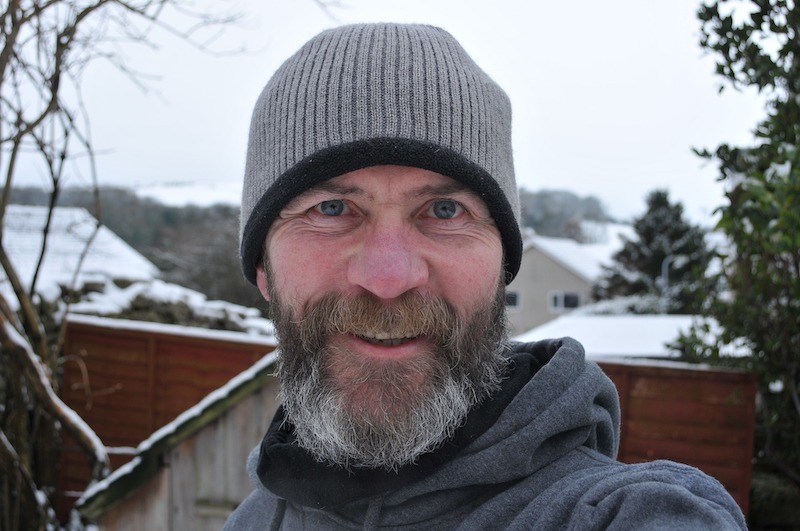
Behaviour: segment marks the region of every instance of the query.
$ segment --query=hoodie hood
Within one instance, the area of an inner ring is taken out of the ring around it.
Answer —
[[[438,449],[420,457],[417,463],[392,471],[367,469],[351,471],[321,463],[294,443],[293,428],[280,409],[250,466],[255,482],[295,506],[338,512],[349,520],[359,521],[378,504],[382,517],[400,523],[404,514],[414,514],[416,519],[425,513],[446,511],[463,505],[465,496],[502,490],[510,483],[527,477],[578,447],[586,447],[612,458],[616,456],[619,438],[619,405],[616,390],[611,382],[594,363],[586,362],[582,346],[574,340],[567,338],[514,345],[507,355],[511,362],[501,390],[470,413],[464,426]]]

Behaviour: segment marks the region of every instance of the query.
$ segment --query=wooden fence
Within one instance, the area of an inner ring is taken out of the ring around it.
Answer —
[[[106,320],[71,318],[67,330],[62,380],[62,396],[94,429],[107,446],[122,450],[112,456],[112,467],[116,468],[131,459],[124,449],[136,446],[159,428],[276,347],[273,341],[236,334],[194,332],[186,328]],[[622,428],[619,459],[624,462],[640,462],[658,459],[670,459],[695,466],[718,479],[728,490],[746,514],[748,509],[755,412],[755,377],[750,374],[688,364],[598,360],[599,364],[617,386],[621,400]],[[89,479],[88,460],[68,440],[63,449],[61,463],[61,488],[67,491],[81,492]],[[62,514],[75,501],[74,496],[65,498],[60,508]]]
[[[150,435],[275,348],[274,340],[242,333],[200,330],[183,327],[128,321],[70,316],[67,328],[61,379],[62,399],[86,421],[110,450],[112,468],[115,469],[131,459],[131,450]],[[62,492],[72,493],[60,501],[59,511],[62,516],[74,503],[76,494],[84,489],[90,477],[88,459],[66,435],[60,461],[60,486]]]
[[[753,374],[689,364],[627,361],[611,362],[599,361],[599,364],[616,385],[620,396],[622,416],[622,426],[619,459],[624,462],[632,463],[663,459],[669,459],[694,466],[719,480],[731,494],[746,515],[748,510],[754,437],[756,380]]]

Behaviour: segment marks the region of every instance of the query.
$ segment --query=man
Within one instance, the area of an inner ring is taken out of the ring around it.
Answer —
[[[627,466],[615,461],[619,432],[619,406],[615,388],[595,364],[585,361],[581,345],[570,339],[511,345],[506,336],[503,289],[518,271],[521,254],[518,199],[512,163],[510,104],[505,94],[443,29],[416,25],[373,24],[342,27],[319,34],[282,65],[261,93],[252,118],[242,208],[241,256],[244,272],[270,302],[280,341],[281,407],[248,465],[256,489],[230,517],[226,529],[351,529],[355,528],[454,529],[746,528],[740,510],[718,482],[691,468],[668,462]]]

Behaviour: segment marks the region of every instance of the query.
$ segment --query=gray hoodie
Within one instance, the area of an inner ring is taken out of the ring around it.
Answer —
[[[694,468],[664,460],[631,466],[615,460],[619,439],[619,403],[614,385],[594,363],[585,360],[582,346],[570,338],[529,344],[516,344],[510,353],[511,369],[502,391],[474,410],[454,438],[416,463],[392,472],[370,470],[351,472],[319,463],[292,443],[291,427],[280,410],[261,446],[252,452],[247,465],[256,488],[228,519],[224,530],[263,529],[538,529],[747,529],[738,505],[717,481]]]

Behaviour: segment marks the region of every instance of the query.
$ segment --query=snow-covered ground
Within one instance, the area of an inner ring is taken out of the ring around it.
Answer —
[[[675,342],[681,333],[687,333],[693,324],[705,322],[703,317],[687,315],[598,315],[575,313],[569,313],[513,338],[517,340],[527,342],[550,338],[571,337],[583,343],[588,358],[621,357],[650,358],[662,358],[677,357],[677,353],[667,348],[666,344]],[[740,345],[732,345],[722,354],[736,356],[745,355],[749,352]],[[712,334],[719,330],[715,322],[708,320]]]

